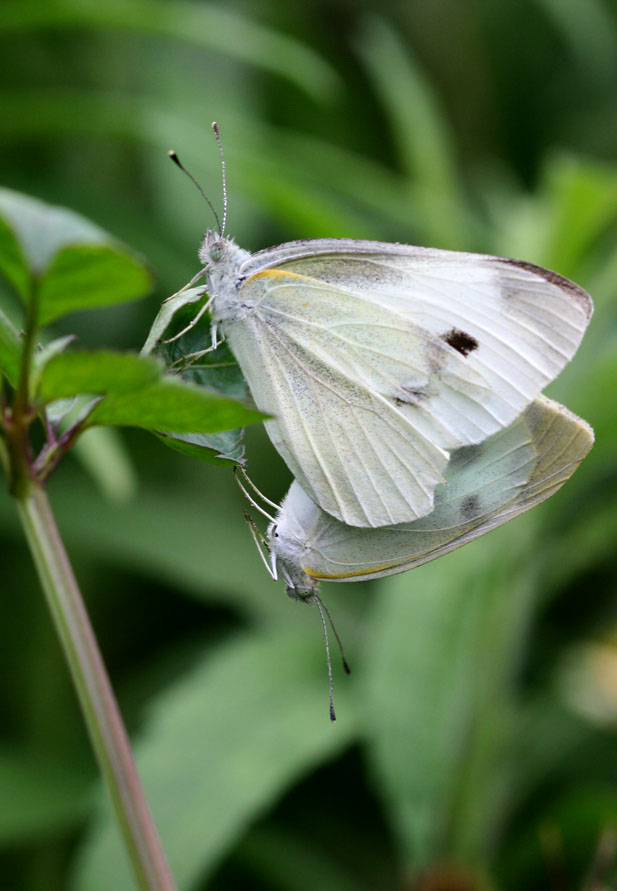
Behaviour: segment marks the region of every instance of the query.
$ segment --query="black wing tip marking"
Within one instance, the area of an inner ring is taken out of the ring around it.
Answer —
[[[472,351],[477,349],[479,345],[477,340],[472,336],[461,330],[454,327],[440,337],[448,344],[466,358]]]
[[[569,279],[553,271],[526,261],[510,258],[496,258],[501,262],[530,272],[538,276],[553,285],[572,295],[582,309],[587,319],[590,318],[593,312],[593,301],[589,294],[581,287]]]

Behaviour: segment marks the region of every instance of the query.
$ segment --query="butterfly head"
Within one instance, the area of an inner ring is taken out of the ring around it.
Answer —
[[[286,593],[290,598],[305,602],[310,601],[315,597],[319,587],[319,581],[308,575],[301,566],[301,559],[307,548],[307,544],[289,530],[287,520],[279,515],[278,521],[272,524],[268,531],[268,535],[270,551],[274,554],[279,574],[286,584]]]
[[[233,239],[223,236],[216,230],[211,229],[206,232],[199,250],[199,257],[200,261],[209,273],[219,270],[232,271],[243,263],[251,255],[236,244]]]
[[[199,258],[205,267],[211,269],[220,263],[224,261],[228,252],[229,240],[225,238],[216,230],[209,229],[205,235],[199,251]]]
[[[319,586],[318,580],[312,578],[302,571],[300,576],[292,578],[288,573],[285,574],[286,588],[286,593],[288,597],[305,603],[309,603],[313,602],[317,593]]]

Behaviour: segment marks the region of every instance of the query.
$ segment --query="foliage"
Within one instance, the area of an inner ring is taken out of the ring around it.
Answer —
[[[148,356],[104,350],[71,350],[72,336],[58,337],[29,356],[29,338],[38,338],[41,327],[76,311],[123,303],[143,296],[152,284],[144,265],[86,220],[61,208],[53,208],[5,189],[0,194],[3,242],[0,246],[0,271],[23,300],[25,333],[22,338],[4,314],[0,323],[4,334],[0,347],[0,370],[19,398],[24,368],[33,365],[28,374],[29,400],[34,412],[40,412],[46,426],[47,439],[34,466],[43,480],[68,447],[72,447],[86,429],[103,425],[138,426],[156,433],[206,435],[260,419],[260,412],[228,397],[215,377],[202,382],[211,386],[197,387],[176,375],[164,373],[165,365]]]
[[[243,456],[238,433],[213,434],[205,419],[221,410],[221,428],[231,423],[227,398],[210,397],[199,439],[191,442],[196,406],[187,395],[189,419],[168,444],[210,460],[193,461],[132,430],[110,446],[90,429],[49,486],[52,501],[79,569],[171,862],[182,888],[375,889],[455,873],[462,888],[531,889],[612,885],[617,806],[615,596],[617,369],[614,346],[617,267],[617,120],[613,106],[617,61],[617,16],[608,4],[507,3],[382,4],[380,19],[343,4],[234,6],[148,0],[103,4],[32,0],[0,7],[4,185],[78,209],[145,255],[159,282],[155,300],[133,303],[150,285],[151,273],[134,254],[70,212],[46,210],[50,222],[28,242],[15,216],[41,207],[7,193],[0,195],[0,268],[7,285],[0,295],[0,365],[11,383],[17,382],[23,314],[36,266],[48,332],[36,368],[39,399],[63,425],[67,398],[84,393],[114,393],[96,408],[100,424],[139,424],[148,404],[153,411],[204,384],[242,400],[243,386],[229,354],[219,353],[184,369],[184,384],[162,378],[158,359],[126,353],[140,347],[162,300],[198,271],[195,253],[210,212],[164,157],[171,144],[214,197],[220,193],[219,160],[207,124],[220,121],[230,181],[230,232],[249,250],[292,238],[330,235],[397,240],[519,256],[571,276],[593,294],[597,312],[579,354],[548,392],[594,425],[598,443],[575,476],[553,500],[487,537],[424,568],[378,583],[326,587],[325,595],[352,661],[353,677],[335,676],[338,723],[329,727],[323,646],[317,617],[287,602],[263,572],[242,518],[243,501],[224,465]],[[9,496],[0,496],[5,615],[0,635],[3,736],[0,758],[0,831],[4,885],[24,889],[129,887],[122,855],[93,772],[84,735],[18,531]],[[290,480],[259,429],[247,428],[251,476],[271,498],[279,499]],[[83,469],[108,492],[128,493],[136,477],[138,490],[130,501],[104,500]],[[192,293],[173,324],[189,318],[202,294]],[[164,414],[147,416],[145,427],[164,430]]]

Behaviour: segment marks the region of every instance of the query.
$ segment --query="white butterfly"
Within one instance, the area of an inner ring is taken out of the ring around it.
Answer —
[[[226,216],[225,170],[223,157],[224,218],[220,231],[207,231],[198,255],[204,267],[195,280],[205,274],[209,299],[196,318],[209,308],[213,319],[213,345],[219,328],[235,355],[258,408],[274,417],[264,424],[273,443],[306,493],[329,514],[353,526],[374,527],[412,521],[433,511],[435,488],[442,483],[452,450],[479,442],[511,424],[574,355],[592,313],[592,301],[585,291],[560,275],[522,261],[381,242],[323,239],[284,243],[251,255],[224,236]]]
[[[440,484],[452,450],[479,442],[512,423],[575,354],[593,309],[591,299],[581,288],[561,276],[528,263],[488,256],[376,242],[328,239],[286,243],[251,255],[214,231],[207,232],[201,251],[214,325],[219,326],[239,364],[258,408],[274,417],[265,424],[271,440],[306,493],[327,512],[350,525],[375,527],[414,520],[432,512],[435,487]]]
[[[319,508],[295,481],[292,485],[268,531],[269,568],[274,577],[281,576],[287,585],[287,593],[296,599],[313,600],[321,580],[348,582],[392,575],[426,563],[487,533],[550,497],[571,477],[593,444],[593,431],[585,422],[560,405],[541,396],[512,425],[479,445],[463,448],[454,454],[446,471],[446,484],[437,488],[434,512],[414,522],[375,529],[363,529],[343,524]]]

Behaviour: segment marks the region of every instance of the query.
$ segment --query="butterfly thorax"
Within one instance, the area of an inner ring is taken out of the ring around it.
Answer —
[[[214,230],[207,230],[199,251],[199,258],[206,270],[208,295],[213,299],[212,314],[215,321],[233,320],[243,314],[237,292],[242,280],[240,269],[250,257],[249,252],[239,247],[232,239],[224,237]]]

